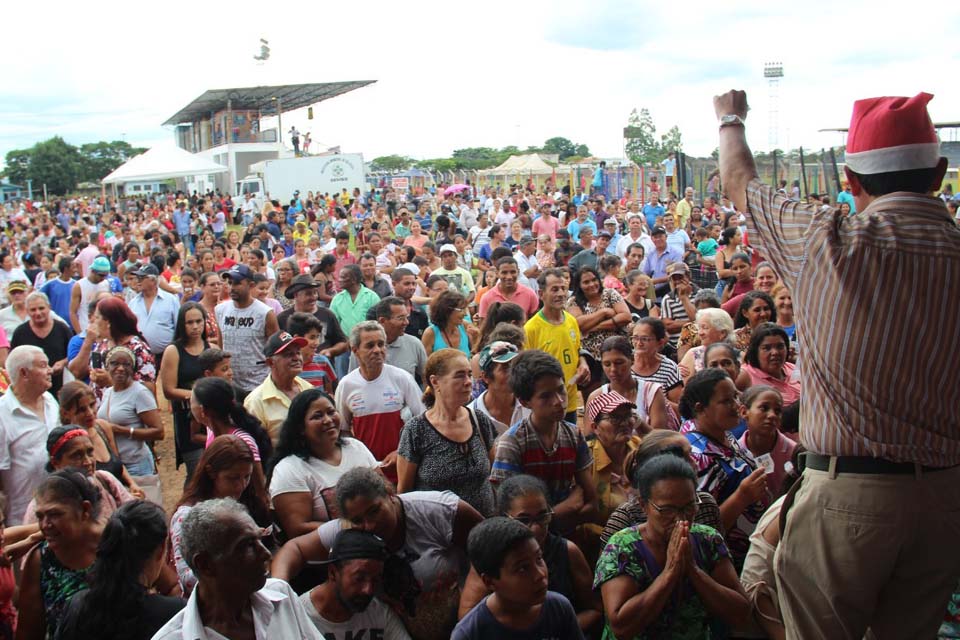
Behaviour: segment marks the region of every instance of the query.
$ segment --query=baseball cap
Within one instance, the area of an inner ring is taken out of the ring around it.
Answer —
[[[307,345],[307,340],[301,337],[295,337],[285,331],[279,331],[270,336],[265,345],[263,351],[265,357],[269,358],[290,348],[300,349]]]
[[[611,225],[616,226],[618,223],[616,219],[611,217],[606,219],[603,224],[604,226]]]
[[[666,235],[666,232],[667,233],[665,228],[661,226],[657,226],[652,229],[650,236],[654,236],[661,235]]]
[[[620,407],[626,405],[632,408],[636,408],[636,405],[620,394],[614,391],[610,391],[598,395],[589,402],[586,409],[586,414],[587,418],[591,424],[596,424],[598,415],[611,413]]]
[[[439,253],[441,256],[445,253],[450,252],[457,253],[456,247],[452,244],[447,243],[441,246]]]
[[[292,299],[297,292],[312,288],[319,288],[319,283],[314,280],[310,275],[302,274],[294,278],[284,291],[284,296],[289,299]]]
[[[104,256],[100,256],[95,258],[90,267],[91,270],[100,273],[109,273],[111,269],[110,261]]]
[[[608,238],[608,239],[612,238],[612,234],[608,231],[605,229],[598,233],[598,237]]]
[[[667,265],[665,269],[666,273],[668,276],[676,274],[684,274],[684,275],[689,273],[689,267],[683,262],[674,262]]]
[[[253,272],[247,264],[236,264],[230,269],[221,273],[221,276],[228,277],[236,283],[245,279],[253,280]]]
[[[385,561],[388,556],[386,544],[380,537],[373,533],[359,529],[343,529],[338,533],[328,554],[327,560],[319,562],[320,565],[359,559]]]
[[[519,354],[516,345],[503,341],[497,341],[489,344],[482,349],[479,355],[478,366],[483,371],[488,372],[492,364],[497,363],[505,363],[509,362]]]
[[[156,266],[151,263],[147,263],[134,272],[134,275],[141,278],[146,277],[159,277],[159,271]]]
[[[26,282],[19,280],[13,280],[8,283],[7,288],[7,292],[18,291],[24,291],[28,290],[28,285]]]

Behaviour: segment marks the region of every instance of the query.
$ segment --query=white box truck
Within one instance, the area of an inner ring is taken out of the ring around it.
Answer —
[[[262,203],[268,198],[289,204],[295,191],[299,191],[304,197],[309,190],[315,193],[340,193],[343,189],[352,194],[354,187],[366,191],[365,167],[362,154],[335,154],[331,155],[265,160],[262,175],[254,174],[237,181],[237,192],[241,197],[246,193],[252,193],[256,200]]]

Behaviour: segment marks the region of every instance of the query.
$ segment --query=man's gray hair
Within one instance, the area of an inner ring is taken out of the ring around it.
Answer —
[[[385,330],[381,324],[375,320],[365,320],[354,325],[350,332],[349,343],[351,349],[357,349],[361,341],[361,334],[365,332],[371,332],[375,331],[381,334],[385,342],[386,336]]]
[[[195,559],[198,554],[205,553],[214,558],[220,557],[227,545],[227,536],[237,533],[225,525],[225,520],[232,516],[242,521],[246,520],[254,522],[245,507],[232,498],[220,498],[203,501],[193,506],[183,520],[181,532],[181,555],[196,575],[198,570],[195,564]]]
[[[25,300],[25,304],[29,306],[31,300],[38,299],[42,299],[47,307],[51,307],[49,298],[46,294],[40,291],[33,291],[27,296]]]
[[[35,358],[38,354],[46,359],[46,355],[40,347],[32,345],[21,345],[11,350],[8,355],[6,360],[5,367],[8,373],[12,385],[16,385],[19,380],[21,369],[32,369]]]

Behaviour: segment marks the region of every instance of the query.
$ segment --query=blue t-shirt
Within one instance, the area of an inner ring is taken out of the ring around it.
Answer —
[[[41,287],[40,291],[47,295],[50,301],[51,309],[59,316],[65,320],[69,321],[72,290],[75,283],[73,279],[65,282],[56,277],[56,279],[48,281]]]
[[[648,228],[652,230],[656,224],[656,218],[664,215],[665,211],[664,207],[660,205],[652,205],[648,204],[643,206],[642,213],[646,220]]]
[[[487,606],[485,598],[478,604],[457,624],[452,633],[451,640],[486,640],[493,638],[500,640],[583,640],[584,637],[580,629],[574,609],[567,598],[558,593],[548,591],[538,621],[531,627],[521,630],[507,627],[498,622]]]
[[[73,335],[68,342],[67,351],[67,361],[68,363],[74,359],[79,353],[82,347],[82,345],[85,339],[85,331],[84,333]],[[81,381],[89,384],[89,376]]]

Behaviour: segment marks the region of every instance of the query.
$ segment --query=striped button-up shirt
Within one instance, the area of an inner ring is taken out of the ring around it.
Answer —
[[[756,179],[747,188],[751,234],[794,295],[798,334],[803,337],[800,441],[808,450],[826,455],[875,457],[942,467],[960,464],[960,384],[956,375],[956,360],[960,350],[960,320],[957,302],[960,291],[960,230],[939,199],[903,191],[878,198],[854,217],[807,207],[776,193]]]

